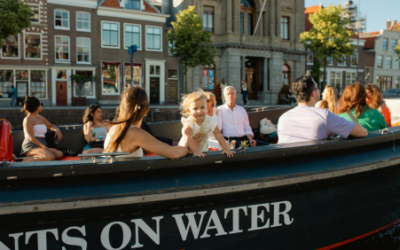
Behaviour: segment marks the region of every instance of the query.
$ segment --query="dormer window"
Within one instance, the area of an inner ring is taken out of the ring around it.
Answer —
[[[141,10],[141,0],[125,0],[125,9],[128,9]]]

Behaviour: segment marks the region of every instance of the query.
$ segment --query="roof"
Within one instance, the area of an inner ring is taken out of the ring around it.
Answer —
[[[153,2],[157,2],[156,1],[152,1],[152,2],[146,0],[143,1],[145,7],[145,11],[148,12],[156,13],[160,13],[160,11],[151,3]]]
[[[103,2],[101,4],[102,7],[121,8],[119,0],[103,0]],[[145,0],[143,1],[145,9],[144,10],[145,12],[156,13],[160,13],[160,11],[150,3],[147,1]]]
[[[308,7],[305,10],[305,14],[308,14],[318,12],[319,10],[325,8],[321,5],[323,4],[318,4],[320,5],[316,5]]]
[[[120,8],[120,5],[118,0],[104,0],[102,4],[101,5],[101,6],[106,7],[116,8]]]
[[[376,36],[372,37],[363,38],[366,42],[365,41],[364,49],[373,49],[375,45]]]

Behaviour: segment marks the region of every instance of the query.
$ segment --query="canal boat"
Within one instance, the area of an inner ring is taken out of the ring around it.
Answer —
[[[10,250],[39,249],[69,249],[169,249],[173,250],[218,249],[329,249],[339,248],[392,226],[400,220],[400,127],[370,132],[366,138],[341,140],[333,139],[291,144],[275,144],[238,151],[234,158],[228,158],[219,152],[209,152],[205,158],[187,157],[176,160],[169,160],[159,156],[133,158],[123,155],[106,154],[87,159],[43,162],[11,162],[5,158],[0,168],[0,249]],[[149,124],[156,135],[166,136],[178,141],[181,135],[181,125],[178,121]],[[249,112],[250,125],[257,131],[261,118],[267,118],[276,124],[280,116],[290,108],[283,108]],[[82,129],[62,130],[64,138],[59,144],[79,152],[84,144]],[[13,131],[13,151],[18,157],[23,137],[23,131]],[[2,121],[2,145],[9,145],[9,125]]]

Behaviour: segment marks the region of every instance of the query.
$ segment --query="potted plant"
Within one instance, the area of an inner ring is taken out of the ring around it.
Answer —
[[[78,92],[79,97],[74,97],[72,100],[72,105],[75,106],[86,106],[86,97],[81,97],[81,93],[83,85],[87,82],[90,82],[95,81],[96,77],[94,76],[89,75],[85,74],[72,74],[70,77],[71,80],[77,84]]]

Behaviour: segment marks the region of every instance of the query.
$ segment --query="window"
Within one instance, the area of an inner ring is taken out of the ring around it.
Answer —
[[[209,90],[213,90],[215,85],[215,68],[213,67],[211,68],[202,68],[202,74],[203,78],[202,87],[204,90],[209,89]]]
[[[357,81],[356,72],[346,72],[346,86],[356,82]]]
[[[25,33],[25,58],[32,59],[41,59],[41,35],[39,34],[29,34]]]
[[[335,86],[339,91],[341,84],[341,71],[330,71],[330,82],[329,82],[331,86]]]
[[[11,97],[9,95],[11,91],[11,86],[13,85],[14,81],[14,71],[12,70],[0,70],[0,97],[3,98],[7,98]]]
[[[133,84],[136,85],[141,86],[142,70],[142,65],[138,64],[133,64]],[[125,88],[126,88],[131,85],[131,67],[130,63],[126,63],[125,66],[125,78],[124,76],[125,84]]]
[[[255,22],[256,14],[255,16],[256,10],[254,2],[255,1],[249,0],[241,0],[240,2],[241,6],[240,19],[240,31],[242,35],[253,35],[254,31]]]
[[[345,56],[343,56],[337,60],[337,66],[344,66],[345,68],[347,61],[347,57]]]
[[[358,62],[358,52],[355,48],[353,55],[352,54],[350,58],[351,66],[355,67],[353,66],[357,66]]]
[[[78,83],[74,82],[74,93],[73,93],[75,97],[84,96],[94,96],[94,83],[92,82],[87,82],[83,83],[83,85],[81,89],[79,89]],[[77,75],[80,75],[93,76],[93,72],[91,71],[75,71],[76,76]]]
[[[119,73],[120,63],[109,63],[103,62],[102,65],[102,93],[106,95],[119,94],[119,77],[120,79]]]
[[[392,68],[392,64],[391,66],[392,62],[392,57],[390,56],[386,56],[385,69],[391,69]]]
[[[363,79],[367,82],[371,82],[372,76],[372,67],[365,67],[365,79]]]
[[[383,56],[379,55],[377,57],[377,68],[383,68]]]
[[[377,82],[379,86],[382,93],[387,89],[391,89],[392,87],[392,77],[390,76],[378,76],[377,78]]]
[[[125,8],[128,9],[140,10],[140,0],[125,0]]]
[[[55,39],[55,61],[58,62],[65,62],[69,63],[70,61],[70,41],[69,37],[60,36],[56,36]]]
[[[19,58],[19,35],[17,34],[13,35],[11,35],[6,38],[8,39],[2,39],[2,58]]]
[[[396,46],[397,44],[397,40],[393,39],[391,41],[391,50],[394,51],[395,51]]]
[[[63,10],[57,10],[56,8],[55,13],[55,28],[58,29],[64,29],[69,30],[69,11]]]
[[[31,71],[31,80],[30,89],[31,95],[32,95],[38,98],[46,98],[46,71],[32,70]]]
[[[67,80],[67,71],[65,70],[57,70],[56,73],[56,79],[59,80]]]
[[[89,31],[90,33],[91,27],[90,13],[84,12],[77,12],[76,15],[77,15],[76,18],[77,19],[76,23],[76,27],[77,31]]]
[[[77,63],[91,63],[91,39],[89,38],[77,38]]]
[[[213,9],[212,7],[208,7],[204,6],[203,17],[203,30],[211,32],[214,32],[213,27]]]
[[[34,5],[28,4],[29,8],[30,6],[31,12],[30,19],[31,23],[40,23],[40,22],[39,5]]]
[[[383,41],[383,50],[387,50],[388,48],[388,39],[384,38]]]
[[[157,27],[146,27],[146,49],[149,50],[156,50],[160,51],[162,50],[161,43],[161,28]]]
[[[124,47],[127,48],[132,45],[137,45],[138,50],[142,49],[141,48],[141,26],[139,25],[124,24]]]
[[[309,49],[307,49],[307,65],[313,65],[313,54],[311,50]]]
[[[394,61],[393,69],[399,70],[400,68],[400,64],[399,66],[400,59],[398,58],[397,57]]]
[[[102,22],[102,47],[117,48],[119,48],[119,23],[116,23]]]
[[[281,35],[282,39],[287,40],[291,39],[290,38],[289,33],[289,22],[290,18],[288,17],[286,17],[282,16],[281,19]]]
[[[333,65],[333,60],[331,56],[328,56],[326,59],[327,66],[328,65]]]

